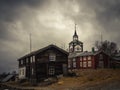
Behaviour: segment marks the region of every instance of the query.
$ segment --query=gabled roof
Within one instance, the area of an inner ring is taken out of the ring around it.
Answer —
[[[83,52],[78,52],[80,53],[77,52],[69,54],[69,56],[67,57],[72,58],[82,56],[92,56],[93,54],[93,56],[98,54],[102,52],[107,55],[109,54],[107,54],[103,51],[99,51],[91,52],[85,51]]]
[[[75,36],[78,37],[76,30],[75,31],[73,37]]]
[[[24,56],[18,59],[19,60],[30,56],[35,55],[39,53],[43,52],[43,51],[53,47],[54,48],[55,48],[62,52],[63,53],[67,54],[68,56],[68,52],[62,49],[55,45],[51,44],[52,45],[49,45],[45,47],[38,50],[32,52],[28,54],[27,54]]]
[[[82,44],[84,43],[78,40],[76,41],[72,41],[68,44],[76,43],[78,44]]]
[[[87,56],[94,55],[94,53],[93,52],[89,52],[86,51],[82,52],[76,52],[69,54],[69,58],[82,56]]]

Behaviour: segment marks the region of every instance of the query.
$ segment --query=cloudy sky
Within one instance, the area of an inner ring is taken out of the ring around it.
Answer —
[[[68,44],[72,39],[72,38],[74,31],[74,25],[76,22],[77,26],[77,32],[79,36],[79,40],[83,42],[84,44],[84,50],[91,50],[91,47],[93,47],[96,40],[100,40],[100,35],[102,32],[103,38],[103,40],[107,40],[117,42],[119,48],[120,44],[120,35],[119,37],[120,31],[120,0],[0,0],[0,73],[4,71],[9,71],[16,70],[18,64],[17,59],[22,56],[29,52],[29,34],[32,33],[32,50],[36,50],[50,44],[55,44],[61,47],[65,44],[66,49],[68,48]]]

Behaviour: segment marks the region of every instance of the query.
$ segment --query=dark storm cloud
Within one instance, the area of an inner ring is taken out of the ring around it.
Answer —
[[[28,18],[25,16],[31,16],[32,10],[32,9],[36,9],[37,7],[41,7],[42,9],[42,7],[46,1],[47,0],[0,0],[0,49],[1,47],[0,52],[0,73],[4,71],[10,71],[12,69],[17,68],[17,63],[18,53],[14,53],[20,51],[22,52],[19,52],[19,54],[24,52],[27,49],[23,46],[21,50],[21,48],[15,49],[21,45],[22,45],[21,40],[23,38],[19,38],[19,36],[21,36],[19,32],[21,31],[18,26],[20,25],[17,25],[16,21],[21,21],[25,18]],[[6,65],[7,65],[7,67],[3,66]],[[31,12],[30,10],[31,8]],[[23,29],[22,27],[21,29]],[[26,31],[25,29],[24,31]],[[23,31],[22,33],[24,33]],[[28,10],[30,11],[27,11]]]
[[[100,24],[100,26],[101,24],[104,29],[105,27],[105,30],[111,31],[116,30],[114,31],[119,31],[118,28],[119,30],[120,18],[120,1],[118,0],[108,0],[110,1],[106,0],[94,0],[93,4],[91,5],[94,10],[95,10],[96,14],[96,18]]]
[[[74,24],[76,21],[77,25],[77,30],[80,40],[84,42],[84,50],[91,49],[91,48],[95,40],[98,40],[99,38],[100,33],[102,33],[105,40],[106,39],[111,40],[117,42],[119,46],[120,44],[119,34],[120,32],[120,1],[118,0],[0,0],[0,53],[0,65],[0,70],[7,71],[14,69],[18,64],[16,59],[23,55],[29,51],[29,33],[32,32],[33,46],[37,49],[52,43],[56,44],[60,43],[65,43],[68,45],[71,39],[72,41],[72,37],[74,30]],[[4,65],[5,63],[7,66],[6,68]],[[66,37],[67,35],[67,38],[63,38]]]
[[[8,27],[9,23],[13,22],[17,20],[21,19],[21,16],[24,12],[25,14],[27,13],[23,11],[22,13],[20,8],[25,7],[31,8],[35,8],[38,7],[43,6],[46,1],[47,0],[0,0],[0,39],[9,39],[10,35],[11,35],[10,30]]]

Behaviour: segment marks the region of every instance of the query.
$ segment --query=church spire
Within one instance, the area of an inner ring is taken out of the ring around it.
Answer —
[[[78,40],[78,36],[76,30],[76,22],[75,24],[75,31],[73,36],[73,40]]]
[[[78,37],[76,30],[76,26],[77,24],[75,22],[75,31],[73,36],[77,36]]]
[[[77,36],[76,29],[76,22],[75,24],[75,29],[74,36]]]

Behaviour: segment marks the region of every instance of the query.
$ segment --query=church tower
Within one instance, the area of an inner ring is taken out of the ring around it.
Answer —
[[[75,26],[75,31],[73,37],[73,42],[72,40],[69,44],[69,53],[79,52],[83,52],[83,43],[82,42],[78,40],[78,36],[76,30],[76,23]]]

